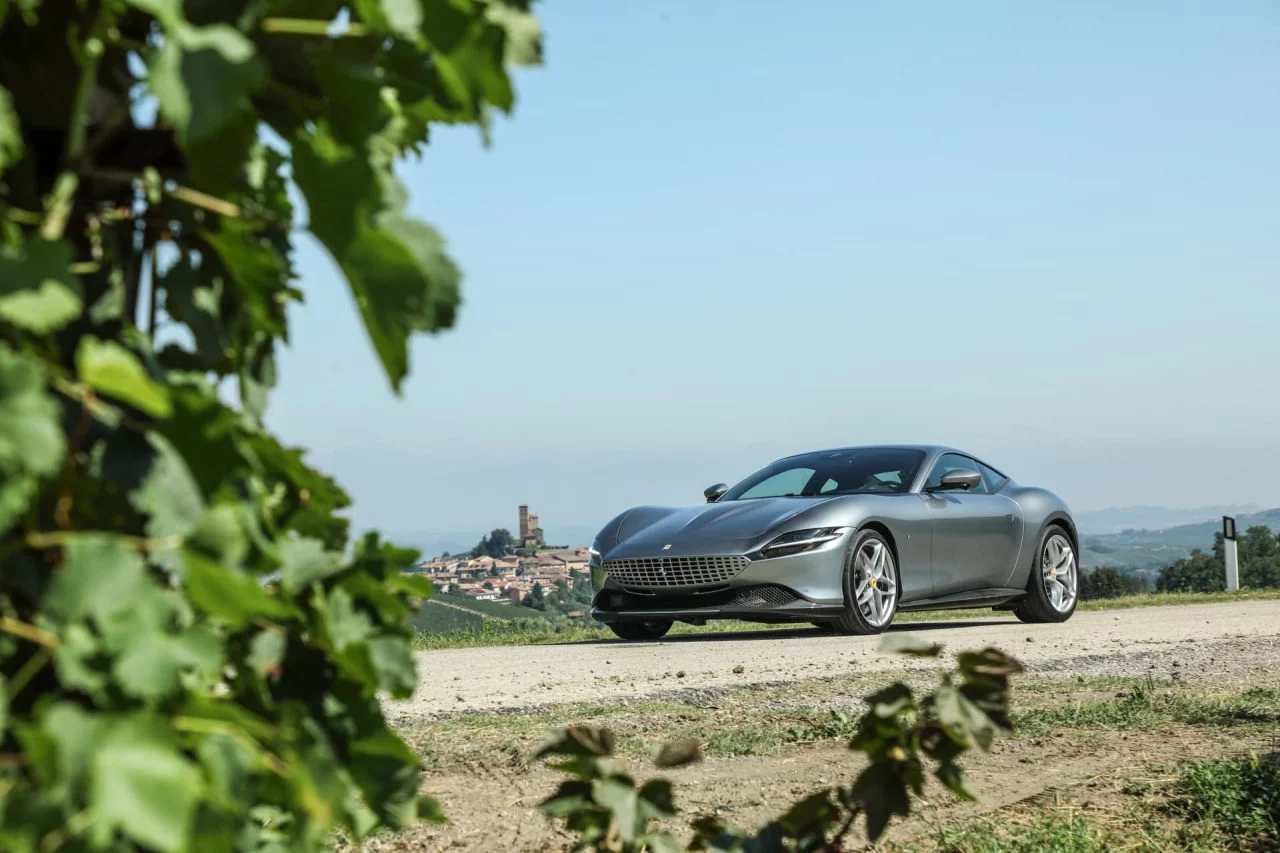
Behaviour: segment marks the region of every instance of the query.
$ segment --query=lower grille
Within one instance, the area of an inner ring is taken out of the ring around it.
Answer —
[[[624,586],[644,588],[664,588],[700,586],[722,584],[737,576],[748,565],[749,560],[742,556],[702,556],[698,557],[670,557],[608,560],[604,565],[606,573]]]
[[[797,600],[799,596],[785,587],[773,585],[762,585],[741,590],[727,605],[734,607],[775,607],[787,604]]]

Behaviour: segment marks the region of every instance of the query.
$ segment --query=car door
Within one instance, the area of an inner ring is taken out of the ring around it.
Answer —
[[[938,457],[925,483],[925,499],[929,507],[932,531],[932,571],[935,597],[976,589],[1005,587],[1021,547],[1023,520],[1021,509],[1012,499],[989,492],[988,478],[982,477],[976,487],[967,491],[936,491],[942,476],[949,471],[960,469],[983,473],[981,464],[963,454],[949,453]]]

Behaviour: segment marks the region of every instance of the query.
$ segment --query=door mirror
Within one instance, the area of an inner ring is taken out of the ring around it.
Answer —
[[[971,470],[960,469],[948,472],[941,479],[940,484],[936,487],[935,491],[968,491],[978,486],[981,481],[981,473]]]
[[[727,484],[721,483],[706,488],[703,493],[707,503],[715,502],[727,492],[728,488]]]

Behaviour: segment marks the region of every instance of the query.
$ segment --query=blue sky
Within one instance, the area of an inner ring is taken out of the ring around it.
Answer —
[[[934,441],[967,447],[1022,481],[1057,488],[1077,510],[1124,504],[1280,503],[1280,4],[1269,2],[826,2],[542,2],[547,66],[518,74],[519,105],[485,150],[473,130],[439,130],[424,159],[403,168],[416,214],[440,227],[466,276],[458,328],[413,344],[413,374],[401,399],[387,389],[336,268],[313,242],[304,239],[298,261],[308,305],[296,310],[270,424],[351,488],[357,524],[412,531],[476,530],[514,525],[514,504],[530,502],[550,532],[599,524],[630,504],[695,501],[708,481],[737,479],[782,453],[862,442]]]

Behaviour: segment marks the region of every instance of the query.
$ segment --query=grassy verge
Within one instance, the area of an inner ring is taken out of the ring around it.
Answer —
[[[535,645],[611,640],[615,637],[606,627],[596,624],[512,625],[486,620],[483,624],[469,629],[445,631],[420,631],[416,636],[416,647],[423,650],[491,646]],[[1143,607],[1280,599],[1280,589],[1208,593],[1157,593],[1080,602],[1079,611],[1116,610]],[[778,630],[790,631],[805,630],[805,625],[764,625],[733,620],[713,621],[706,626],[676,625],[671,632],[672,636],[699,635]],[[895,618],[895,624],[907,624],[945,620],[965,620],[980,619],[1015,620],[1011,614],[987,608],[901,613]]]
[[[630,701],[622,703],[549,706],[523,713],[473,713],[409,726],[402,734],[435,766],[441,768],[473,762],[490,763],[494,760],[518,765],[551,728],[576,723],[613,728],[622,754],[640,756],[656,745],[684,736],[699,739],[709,757],[773,755],[793,745],[844,741],[852,736],[863,709],[862,697],[906,673],[877,673],[769,687],[732,688],[710,698]],[[1280,689],[1252,689],[1240,692],[1207,691],[1175,683],[1159,685],[1149,680],[1108,677],[1092,679],[1020,679],[1014,687],[1014,737],[1044,737],[1091,730],[1150,730],[1172,725],[1231,730],[1245,736],[1280,727]]]
[[[1026,805],[984,817],[936,827],[931,833],[908,842],[888,845],[896,853],[1041,853],[1107,853],[1118,850],[1157,853],[1174,850],[1213,853],[1280,850],[1280,753],[1184,763],[1176,767],[1172,780],[1158,786],[1132,785],[1106,803],[1090,802]]]

